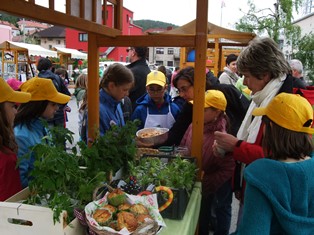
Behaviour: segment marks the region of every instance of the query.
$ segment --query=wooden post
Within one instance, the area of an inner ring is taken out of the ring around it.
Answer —
[[[208,4],[208,0],[198,0],[197,3],[196,31],[195,40],[195,63],[194,86],[194,91],[193,114],[193,121],[192,144],[192,156],[195,156],[197,158],[197,162],[199,169],[201,169],[202,158],[203,137],[204,121],[204,100],[205,94],[206,62],[207,41],[208,25],[207,14]],[[201,170],[200,170],[198,176],[198,180],[202,179],[201,178]]]
[[[88,35],[88,87],[87,91],[88,107],[88,139],[94,140],[99,127],[99,71],[99,52],[96,38],[97,38],[96,34],[90,33]]]

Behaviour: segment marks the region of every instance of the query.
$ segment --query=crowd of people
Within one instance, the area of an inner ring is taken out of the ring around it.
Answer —
[[[202,150],[202,197],[199,218],[199,235],[208,235],[211,229],[216,235],[229,234],[231,221],[232,195],[239,200],[240,207],[236,234],[314,234],[314,186],[311,179],[314,174],[312,168],[314,163],[311,157],[313,150],[312,139],[313,109],[309,102],[299,95],[293,93],[293,88],[306,89],[307,85],[302,75],[303,71],[302,63],[297,60],[287,61],[277,44],[271,38],[256,38],[238,55],[231,54],[226,57],[226,66],[218,78],[208,69],[204,75],[205,88],[203,145]],[[29,184],[30,178],[29,173],[33,168],[34,156],[27,159],[21,158],[48,133],[41,120],[46,120],[50,126],[65,126],[67,119],[66,111],[71,111],[67,105],[71,95],[75,96],[79,113],[78,131],[82,140],[88,142],[88,111],[87,92],[88,86],[87,75],[75,72],[75,89],[72,95],[67,88],[68,76],[64,68],[52,72],[52,64],[49,59],[43,58],[38,61],[38,76],[17,85],[16,81],[0,79],[0,201],[5,200]],[[138,128],[161,127],[169,129],[168,138],[163,145],[170,146],[184,146],[191,154],[193,125],[192,121],[195,78],[193,67],[177,68],[173,74],[168,74],[163,65],[157,71],[150,71],[146,61],[147,47],[131,47],[127,49],[131,63],[126,66],[116,63],[107,67],[103,72],[99,82],[99,134],[104,135],[113,125],[122,126],[129,120],[140,120]],[[17,159],[21,162],[16,169]]]

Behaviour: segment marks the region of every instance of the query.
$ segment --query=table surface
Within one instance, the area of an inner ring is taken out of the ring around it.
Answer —
[[[159,234],[160,235],[172,235],[176,234],[181,235],[194,235],[197,227],[200,209],[201,199],[201,184],[200,182],[196,182],[194,187],[188,204],[184,215],[183,219],[179,220],[165,219],[164,220],[167,226],[163,228]]]

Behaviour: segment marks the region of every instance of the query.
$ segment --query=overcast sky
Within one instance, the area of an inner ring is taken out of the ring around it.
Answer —
[[[134,20],[147,19],[171,23],[181,26],[195,19],[196,17],[196,0],[124,0],[124,6],[134,12]],[[221,8],[222,0],[208,0],[208,21],[217,25],[232,29],[237,21],[244,15],[239,9],[241,8],[246,13],[248,10],[247,0],[224,0],[225,7]],[[274,10],[274,4],[277,0],[255,0],[254,3],[258,9],[267,8]]]

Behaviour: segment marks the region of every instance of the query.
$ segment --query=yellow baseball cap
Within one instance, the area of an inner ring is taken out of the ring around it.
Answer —
[[[311,134],[314,134],[314,130],[311,126],[313,122],[313,109],[310,103],[303,97],[297,94],[280,93],[276,96],[273,99],[266,107],[255,108],[252,113],[255,116],[261,116],[265,115],[272,121],[278,125],[289,130]]]
[[[147,76],[147,79],[146,86],[148,86],[152,84],[156,84],[161,86],[164,87],[166,83],[166,78],[164,74],[162,72],[158,71],[154,71],[150,72]]]
[[[46,100],[60,104],[64,104],[68,102],[70,100],[70,96],[62,94],[63,93],[58,92],[53,83],[51,79],[34,77],[27,81],[22,84],[20,88],[21,90],[22,91],[31,93],[32,97],[31,96],[31,101],[37,101]]]
[[[207,108],[212,107],[218,109],[222,111],[226,111],[227,101],[224,95],[221,91],[217,90],[207,90],[205,93],[205,97],[204,108]],[[192,103],[193,105],[193,101],[189,101]]]
[[[29,93],[17,91],[14,91],[7,83],[4,79],[0,77],[0,103],[5,102],[24,103],[25,103],[31,100],[31,94]]]

